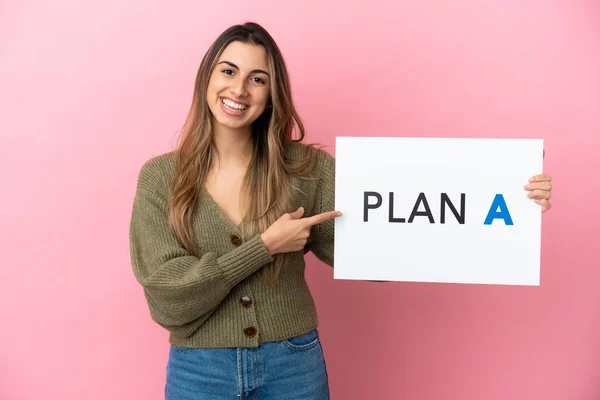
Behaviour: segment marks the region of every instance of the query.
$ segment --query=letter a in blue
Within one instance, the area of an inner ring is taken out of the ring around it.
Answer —
[[[491,225],[494,219],[503,219],[506,225],[514,225],[508,209],[506,203],[502,194],[496,194],[487,216],[485,220],[484,225]]]

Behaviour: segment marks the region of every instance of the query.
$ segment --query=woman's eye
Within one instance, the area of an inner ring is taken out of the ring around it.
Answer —
[[[256,77],[254,77],[253,80],[258,83],[264,84],[265,82],[262,78]]]
[[[226,69],[222,71],[222,72],[226,74],[231,75],[233,74],[233,71],[230,69]]]

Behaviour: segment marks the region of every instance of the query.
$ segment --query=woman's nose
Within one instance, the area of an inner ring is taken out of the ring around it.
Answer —
[[[231,88],[232,95],[233,94],[237,97],[243,97],[247,94],[246,88],[246,84],[244,80],[243,79],[239,79],[235,81]]]

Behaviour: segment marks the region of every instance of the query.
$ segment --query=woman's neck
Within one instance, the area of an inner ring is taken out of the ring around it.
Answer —
[[[252,154],[251,126],[247,129],[231,129],[224,127],[218,127],[221,129],[215,129],[213,138],[216,151],[216,161],[221,168],[226,167],[246,167],[250,161]]]

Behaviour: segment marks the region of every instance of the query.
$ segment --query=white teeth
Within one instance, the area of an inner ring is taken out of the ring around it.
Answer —
[[[242,111],[246,109],[247,107],[246,105],[240,104],[239,104],[228,99],[222,99],[223,104],[227,107],[233,110],[238,111]]]

